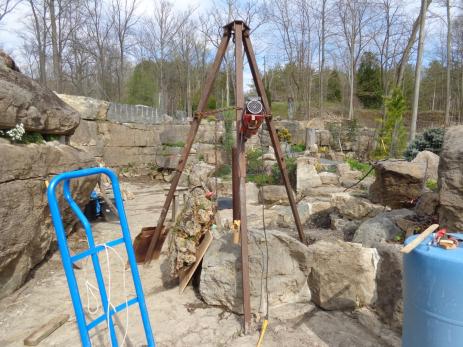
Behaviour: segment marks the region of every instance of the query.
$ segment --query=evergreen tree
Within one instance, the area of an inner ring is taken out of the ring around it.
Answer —
[[[386,117],[380,138],[380,142],[376,154],[381,157],[385,156],[392,157],[397,157],[403,153],[407,145],[407,132],[403,122],[403,116],[406,109],[406,103],[400,88],[395,88],[393,91],[391,96],[385,100],[387,111]]]
[[[370,52],[366,52],[362,55],[359,68],[357,74],[357,96],[363,105],[368,108],[379,108],[382,104],[382,91],[380,73],[380,65],[374,54]]]
[[[158,91],[155,79],[156,73],[155,75],[156,68],[155,63],[150,61],[143,61],[137,64],[128,82],[127,89],[128,90],[127,103],[132,104],[136,104],[150,106],[156,106],[156,99]]]

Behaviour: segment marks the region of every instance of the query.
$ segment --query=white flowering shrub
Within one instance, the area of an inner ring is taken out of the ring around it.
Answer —
[[[18,142],[22,140],[25,133],[24,125],[21,123],[14,126],[16,127],[7,131],[6,130],[6,134],[12,141],[17,142]],[[0,135],[5,135],[5,132],[2,131]]]

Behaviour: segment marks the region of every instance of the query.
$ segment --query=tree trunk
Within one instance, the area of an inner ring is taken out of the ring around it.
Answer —
[[[60,53],[58,45],[58,37],[57,20],[55,10],[55,0],[49,0],[48,2],[50,14],[51,31],[52,49],[52,56],[54,77],[56,85],[55,86],[57,92],[60,93],[62,92],[62,82],[61,69],[60,65],[61,65]]]
[[[412,109],[412,117],[410,131],[409,140],[410,142],[414,140],[416,135],[417,122],[418,110],[419,97],[421,78],[421,68],[422,62],[425,30],[425,26],[427,7],[427,0],[422,0],[421,8],[420,21],[419,36],[417,58],[415,70],[415,74],[414,95]]]
[[[396,86],[401,86],[403,82],[405,68],[408,62],[411,50],[415,42],[416,36],[421,22],[421,10],[420,14],[415,21],[413,25],[412,31],[409,38],[406,46],[397,68]],[[428,8],[432,1],[433,0],[426,0],[425,5],[425,9],[424,13],[426,13]]]
[[[446,79],[446,97],[445,114],[444,123],[445,127],[450,126],[450,113],[451,91],[451,25],[450,4],[450,0],[446,0],[447,20],[447,56]]]
[[[319,85],[320,90],[319,97],[319,113],[320,117],[322,117],[324,97],[323,92],[323,87],[324,81],[323,77],[325,60],[325,20],[326,4],[327,0],[322,0],[321,23],[320,47],[319,55],[321,55],[319,71]]]

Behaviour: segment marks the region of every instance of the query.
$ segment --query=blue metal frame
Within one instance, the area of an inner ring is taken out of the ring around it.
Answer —
[[[102,322],[108,322],[108,328],[110,332],[112,346],[116,347],[118,344],[112,316],[138,302],[148,347],[156,347],[150,323],[135,257],[117,176],[114,172],[106,168],[89,168],[70,172],[66,172],[53,177],[48,187],[47,193],[52,219],[55,229],[58,243],[76,317],[83,347],[91,346],[89,331]],[[105,243],[111,247],[124,243],[125,245],[135,288],[136,296],[113,309],[108,306],[108,299],[97,253],[105,249],[104,245],[95,245],[90,223],[71,196],[70,180],[82,177],[104,174],[108,176],[112,184],[116,207],[119,215],[122,237]],[[93,321],[87,324],[73,267],[73,263],[89,256],[91,257],[100,293],[104,313]],[[89,246],[87,250],[78,254],[71,256],[68,248],[66,235],[56,195],[56,189],[63,181],[64,197],[67,202],[82,224],[85,230]],[[108,309],[110,318],[108,320]]]

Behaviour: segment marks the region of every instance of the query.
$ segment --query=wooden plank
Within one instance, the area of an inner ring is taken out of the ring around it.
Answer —
[[[28,337],[24,339],[24,345],[29,346],[37,346],[40,342],[46,338],[66,322],[67,322],[69,318],[69,314],[63,314],[53,318],[43,325],[31,333]]]
[[[212,233],[208,230],[207,230],[202,241],[198,247],[196,251],[196,262],[187,269],[179,273],[179,280],[180,278],[179,289],[181,295],[189,283],[192,277],[203,258],[213,239]]]
[[[173,179],[159,218],[157,223],[156,230],[151,240],[145,259],[145,264],[147,265],[151,262],[155,248],[159,248],[159,245],[156,245],[159,239],[161,231],[165,221],[172,199],[178,185],[180,178],[185,166],[201,121],[201,117],[194,117],[190,129],[182,155],[177,167],[176,172]],[[224,33],[213,64],[209,72],[198,106],[197,112],[201,113],[205,110],[209,96],[211,92],[213,85],[230,40],[230,33],[229,29],[225,28]]]
[[[420,244],[431,234],[440,226],[437,224],[433,224],[420,234],[411,242],[406,246],[401,249],[401,252],[406,254],[409,253]]]

